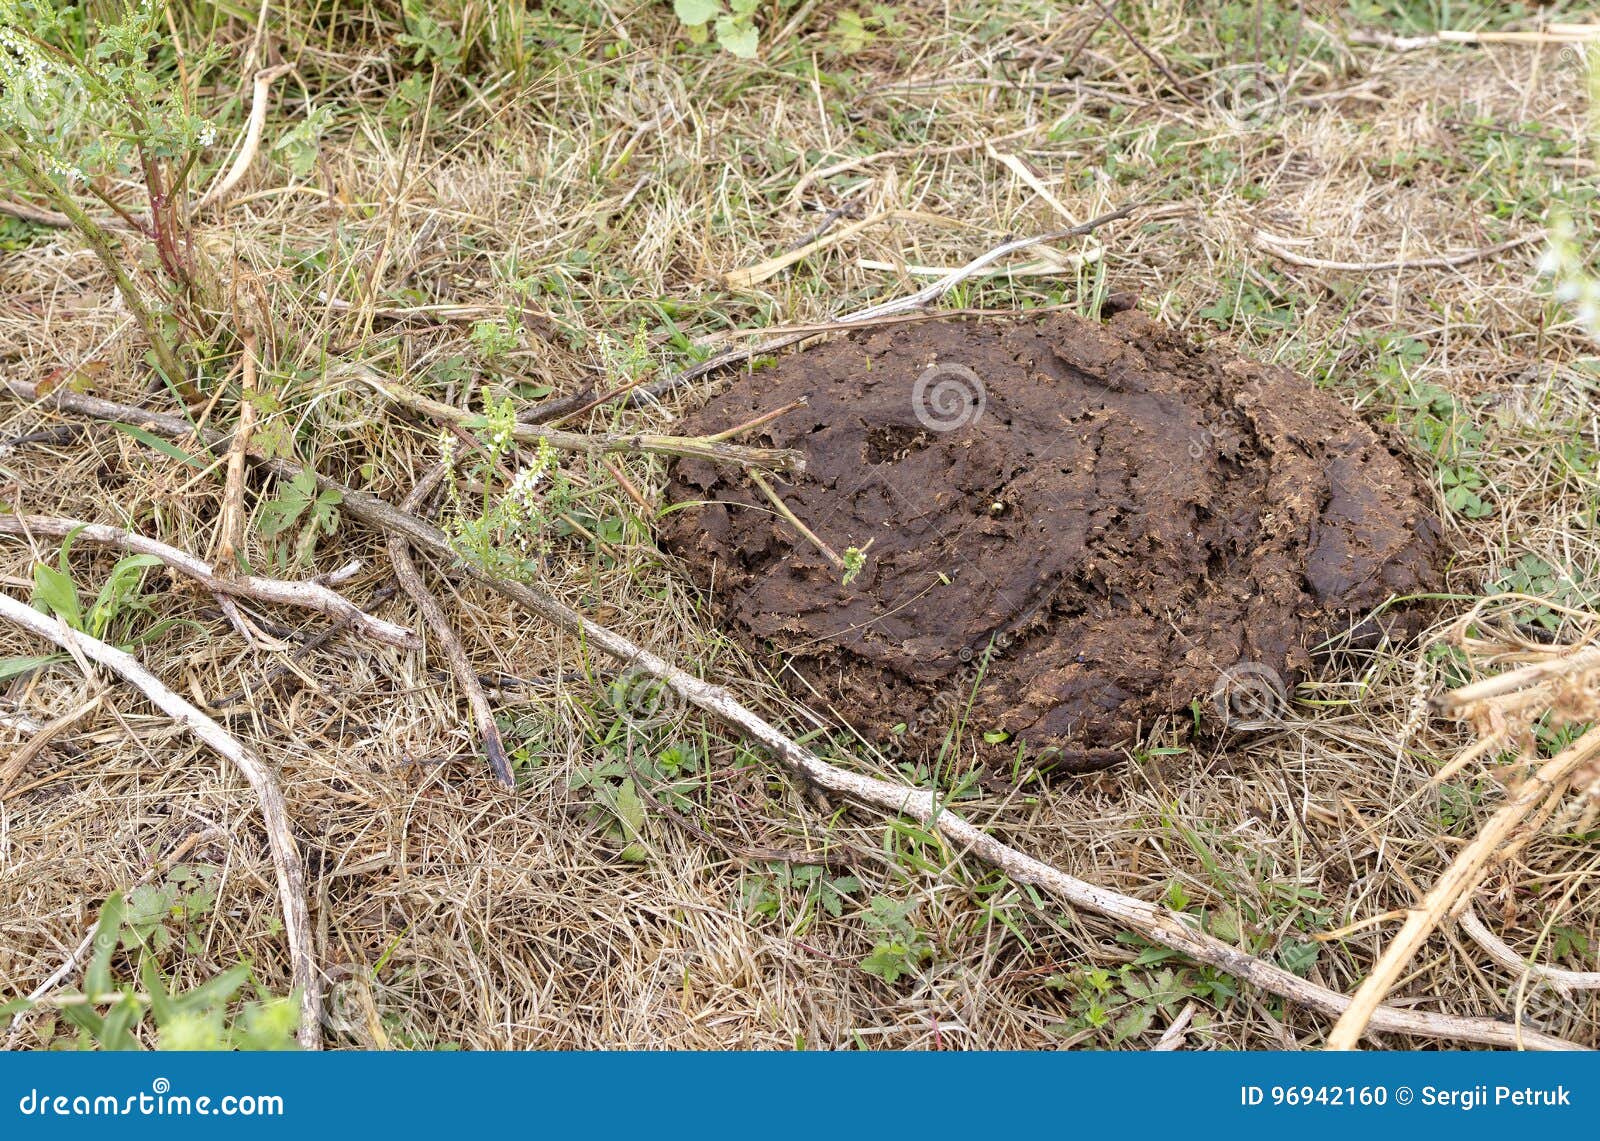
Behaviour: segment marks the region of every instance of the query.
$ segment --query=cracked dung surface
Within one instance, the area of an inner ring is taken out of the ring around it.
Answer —
[[[691,506],[666,516],[661,534],[734,635],[758,654],[781,654],[844,719],[875,740],[936,747],[970,697],[969,737],[1002,729],[1065,772],[1103,767],[1155,719],[1212,695],[1225,671],[1269,669],[1289,683],[1309,663],[1306,646],[1390,597],[1432,588],[1440,552],[1437,527],[1411,469],[1355,413],[1288,370],[1193,347],[1135,311],[1098,325],[1063,313],[1012,321],[935,320],[860,330],[745,376],[681,427],[683,433],[722,430],[804,396],[808,402],[743,440],[803,450],[808,468],[791,483],[773,482],[785,501],[836,553],[871,543],[863,571],[847,586],[837,568],[779,516],[741,472],[690,460],[674,464],[668,497]]]

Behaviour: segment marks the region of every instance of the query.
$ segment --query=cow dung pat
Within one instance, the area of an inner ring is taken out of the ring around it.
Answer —
[[[864,549],[865,563],[852,579],[778,514],[742,471],[691,459],[674,463],[667,495],[683,508],[666,516],[662,537],[738,639],[758,655],[781,654],[848,722],[877,741],[936,747],[962,713],[969,739],[1005,734],[1008,753],[1021,742],[1060,771],[1086,771],[1115,761],[1144,725],[1237,683],[1250,693],[1239,710],[1274,699],[1309,663],[1307,646],[1389,598],[1433,589],[1441,550],[1423,488],[1402,458],[1353,412],[1291,371],[1191,345],[1134,310],[1098,324],[1058,312],[1034,318],[907,322],[856,331],[747,374],[683,425],[685,434],[721,431],[800,398],[806,401],[745,440],[803,451],[807,468],[791,482],[770,481],[794,513],[835,553]]]

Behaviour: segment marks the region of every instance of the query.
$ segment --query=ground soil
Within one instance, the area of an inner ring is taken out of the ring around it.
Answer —
[[[668,495],[686,507],[666,517],[662,539],[712,601],[728,629],[757,653],[781,655],[853,727],[888,745],[944,737],[970,698],[969,736],[1004,731],[1063,772],[1111,764],[1154,718],[1184,711],[1231,676],[1293,678],[1309,664],[1308,646],[1351,616],[1435,585],[1439,531],[1416,477],[1380,434],[1342,404],[1290,371],[1191,346],[1134,310],[1097,324],[1061,312],[1013,321],[938,320],[877,327],[833,340],[746,375],[683,426],[685,432],[722,430],[803,397],[808,402],[746,440],[803,450],[806,472],[778,488],[786,504],[835,552],[867,547],[865,567],[847,586],[838,567],[780,516],[740,472],[691,460],[676,464]]]

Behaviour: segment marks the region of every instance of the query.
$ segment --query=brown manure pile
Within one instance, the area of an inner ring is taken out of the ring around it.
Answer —
[[[1099,324],[1057,312],[1033,319],[913,321],[857,331],[750,373],[696,414],[687,430],[721,431],[803,398],[807,403],[760,428],[765,443],[804,452],[806,472],[770,488],[816,539],[807,538],[747,476],[692,460],[675,464],[663,539],[739,639],[760,655],[778,654],[847,721],[878,742],[936,746],[971,702],[966,731],[1023,745],[1039,767],[1078,772],[1111,764],[1151,721],[1213,696],[1226,721],[1261,717],[1309,662],[1308,645],[1391,598],[1432,588],[1441,548],[1425,490],[1396,451],[1355,414],[1290,371],[1191,346],[1136,311]]]

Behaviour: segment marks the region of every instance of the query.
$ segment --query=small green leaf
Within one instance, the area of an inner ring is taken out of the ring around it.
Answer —
[[[745,18],[723,16],[717,18],[715,26],[717,39],[720,45],[731,54],[740,59],[754,59],[758,52],[758,34],[754,25]]]
[[[36,608],[59,617],[75,630],[83,630],[81,606],[76,587],[69,576],[40,562],[34,569],[34,594],[33,601]]]
[[[250,967],[248,963],[240,963],[174,999],[174,1005],[179,1011],[198,1012],[213,1006],[229,1002],[250,978]]]
[[[1152,1023],[1155,1011],[1151,1006],[1135,1005],[1115,1020],[1112,1029],[1112,1044],[1120,1043],[1144,1033]]]
[[[94,953],[85,973],[84,988],[86,993],[91,996],[108,993],[111,989],[110,959],[119,944],[124,912],[124,901],[120,892],[113,892],[102,906],[94,934]]]
[[[1321,949],[1317,942],[1290,940],[1281,947],[1278,954],[1279,964],[1285,969],[1298,976],[1305,977],[1316,963]]]
[[[15,657],[0,659],[0,681],[31,672],[43,666],[59,660],[64,660],[63,655],[46,655],[33,657]]]
[[[632,779],[627,779],[622,782],[615,795],[615,808],[619,820],[623,825],[629,839],[637,839],[642,835],[645,819],[644,805],[635,788]]]
[[[195,456],[139,427],[118,422],[111,422],[111,427],[126,434],[152,449],[200,470],[207,470],[215,462]]]
[[[720,14],[722,10],[721,0],[674,0],[674,11],[680,22],[691,27],[701,26]]]

